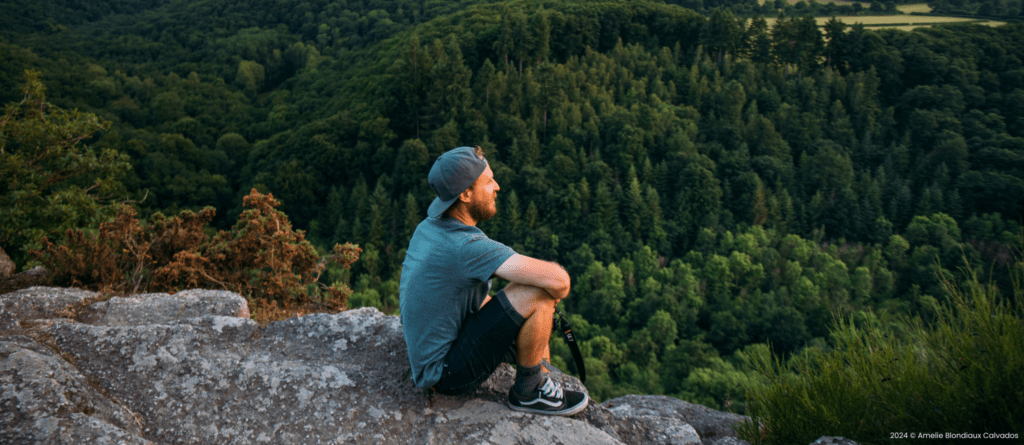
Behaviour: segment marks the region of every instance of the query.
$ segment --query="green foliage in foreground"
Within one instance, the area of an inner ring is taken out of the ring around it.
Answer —
[[[864,443],[891,442],[890,432],[1016,433],[1024,430],[1024,333],[1020,303],[1022,294],[1021,279],[1024,275],[1024,264],[1018,262],[1013,266],[1014,288],[1013,300],[1000,295],[996,286],[981,284],[972,272],[965,283],[958,286],[947,274],[939,274],[950,303],[941,308],[933,324],[925,326],[918,318],[895,328],[882,326],[875,320],[839,322],[832,334],[835,346],[831,351],[808,349],[785,364],[765,353],[754,357],[755,370],[767,377],[768,385],[750,387],[747,395],[749,412],[762,428],[752,422],[744,425],[740,436],[754,444],[808,443],[824,434],[842,436]]]
[[[28,250],[39,247],[39,239],[48,234],[59,238],[65,230],[79,227],[94,226],[114,213],[105,201],[122,187],[117,178],[130,167],[129,158],[112,149],[92,150],[82,142],[98,132],[109,128],[110,122],[101,121],[95,114],[61,109],[46,102],[45,87],[39,79],[40,72],[25,70],[26,84],[21,102],[6,105],[0,115],[0,242],[18,264],[24,264]]]

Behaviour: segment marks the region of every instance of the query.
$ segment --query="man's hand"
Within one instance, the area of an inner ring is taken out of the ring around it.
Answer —
[[[499,277],[515,283],[532,286],[544,289],[556,300],[561,300],[568,296],[570,289],[570,278],[567,272],[559,264],[540,260],[519,254],[515,254],[507,260],[494,272]]]

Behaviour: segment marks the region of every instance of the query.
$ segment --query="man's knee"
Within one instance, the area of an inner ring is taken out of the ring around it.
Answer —
[[[518,312],[526,318],[530,317],[536,310],[553,311],[557,301],[544,289],[528,285],[516,283],[511,283],[503,289],[507,298],[513,307]]]
[[[504,291],[510,300],[515,299],[535,299],[546,293],[546,291],[537,287],[513,282],[504,287]]]

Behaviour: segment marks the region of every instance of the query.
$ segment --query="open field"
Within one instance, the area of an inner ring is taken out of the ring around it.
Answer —
[[[882,26],[878,28],[900,29],[901,30],[909,31],[917,28],[933,26],[932,24],[917,24],[913,25],[889,26]],[[1005,22],[993,21],[979,20],[981,21],[974,22],[980,25],[991,26],[1000,26],[1005,24]]]
[[[916,13],[929,13],[933,9],[926,3],[917,3],[913,4],[897,5],[897,9],[905,14]],[[821,4],[827,4],[831,2],[837,5],[851,5],[855,3],[860,3],[866,9],[870,7],[871,2],[861,2],[853,0],[838,0],[824,1],[817,1]],[[786,0],[790,4],[795,4],[802,0]],[[759,4],[763,5],[767,1],[775,1],[773,0],[759,0]]]
[[[932,9],[927,3],[917,3],[915,4],[911,4],[897,5],[897,9],[905,14],[918,13],[930,13]]]
[[[899,15],[886,15],[884,16],[841,16],[837,18],[849,25],[861,23],[870,28],[888,28],[910,30],[915,28],[931,26],[948,23],[959,23],[968,22],[993,26],[1000,26],[1006,22],[991,21],[979,19],[956,17]],[[816,17],[817,26],[822,27],[831,17]],[[770,28],[776,22],[775,18],[765,18]]]
[[[933,9],[926,3],[910,4],[898,5],[897,9],[904,14],[898,15],[863,16],[837,16],[837,18],[849,25],[861,22],[866,27],[874,29],[885,28],[904,30],[909,31],[917,28],[933,26],[946,23],[959,23],[968,22],[991,26],[1000,26],[1006,22],[960,17],[927,16],[911,15],[913,13],[929,13]],[[816,21],[819,27],[823,26],[831,17],[816,17]],[[859,3],[851,0],[840,0],[834,1],[837,5]],[[776,19],[766,17],[769,26],[773,26]],[[859,2],[867,9],[871,2]],[[792,4],[796,3],[801,0],[786,0]],[[761,0],[762,5],[765,1],[774,1],[772,0]],[[820,0],[819,3],[829,3]]]
[[[870,2],[860,2],[853,0],[830,0],[826,1],[817,1],[821,4],[826,4],[834,2],[837,5],[851,5],[855,3],[862,3],[865,9],[870,6]],[[790,4],[795,4],[802,0],[800,0],[785,0]],[[770,1],[774,2],[774,0],[759,0],[759,4],[763,5],[766,1]],[[810,0],[803,0],[808,3],[810,3]]]

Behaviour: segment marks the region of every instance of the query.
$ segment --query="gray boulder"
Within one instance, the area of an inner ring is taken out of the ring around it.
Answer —
[[[44,284],[49,280],[50,272],[42,266],[37,266],[29,270],[9,276],[5,279],[0,280],[0,295],[35,286],[40,286]]]
[[[384,316],[374,309],[360,309],[333,315],[317,314],[274,323],[261,330],[258,324],[245,318],[210,316],[178,320],[167,324],[107,327],[58,320],[40,327],[61,350],[69,352],[83,373],[96,377],[104,390],[146,418],[145,438],[161,443],[326,443],[334,441],[368,443],[446,443],[476,440],[498,443],[551,443],[556,438],[565,443],[619,443],[606,433],[578,419],[555,419],[514,413],[496,401],[498,395],[450,397],[432,394],[412,386],[398,317]],[[497,377],[487,388],[504,386]]]
[[[166,323],[175,320],[215,315],[250,318],[246,300],[237,294],[226,291],[202,290],[193,289],[183,291],[170,295],[164,293],[142,294],[124,298],[118,297],[92,304],[83,310],[79,318],[82,323],[105,326],[135,326]]]
[[[700,443],[702,430],[725,434],[729,415],[717,420],[712,413],[673,403],[674,399],[630,396],[591,406],[570,418],[529,415],[508,410],[504,400],[515,375],[511,366],[503,365],[475,393],[448,397],[413,386],[399,319],[368,307],[335,314],[314,314],[269,324],[265,329],[249,319],[244,299],[228,292],[202,291],[145,295],[101,301],[98,294],[77,290],[37,288],[0,296],[0,314],[19,326],[5,333],[0,330],[0,443],[229,443],[233,444],[344,443],[603,444]],[[565,387],[586,390],[575,378],[565,374],[554,375]],[[695,425],[681,415],[701,411]]]
[[[141,436],[141,425],[137,416],[128,409],[114,402],[103,394],[92,381],[81,374],[69,363],[46,346],[22,336],[0,336],[0,443],[64,443],[69,444],[92,443],[147,443]]]
[[[859,445],[858,443],[852,440],[843,437],[831,436],[822,436],[815,440],[811,445]]]
[[[75,288],[41,287],[36,286],[16,291],[0,296],[0,307],[9,312],[14,317],[20,320],[48,319],[61,318],[75,318],[79,312],[88,305],[102,298],[100,293]]]
[[[735,426],[742,422],[749,421],[749,417],[717,411],[701,405],[694,404],[675,398],[663,396],[647,396],[630,395],[606,401],[602,405],[617,419],[640,419],[663,426],[647,428],[646,431],[665,431],[671,429],[676,423],[690,426],[701,439],[704,445],[711,445],[721,438],[736,436]]]

